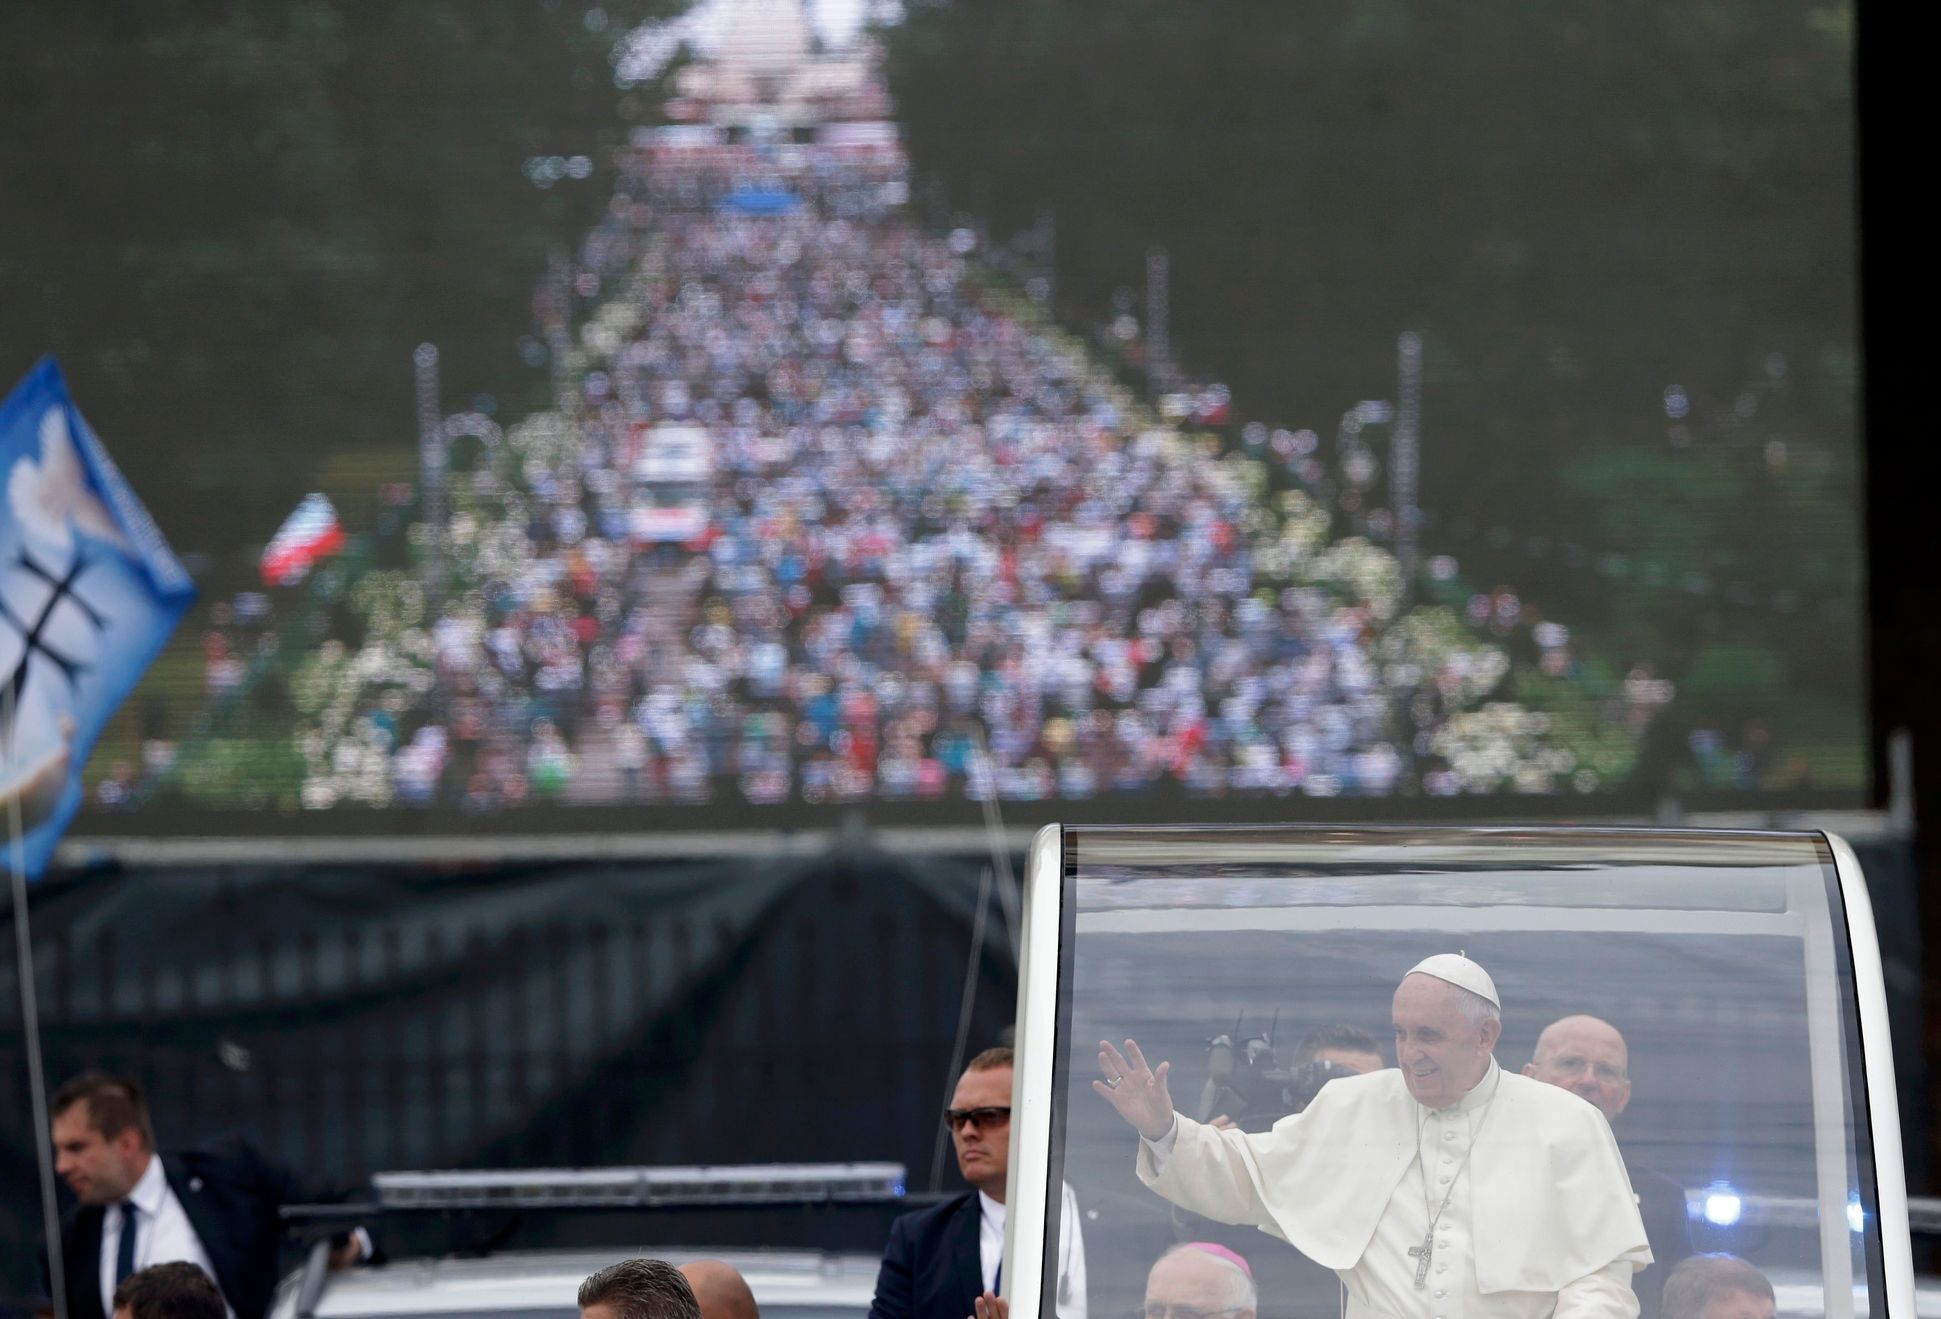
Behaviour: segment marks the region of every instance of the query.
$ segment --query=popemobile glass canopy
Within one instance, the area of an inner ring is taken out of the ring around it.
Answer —
[[[1758,1314],[1914,1316],[1914,1284],[1880,959],[1863,877],[1848,846],[1825,834],[1568,829],[1050,828],[1036,836],[1027,875],[1006,1278],[1018,1314],[1189,1319],[1254,1309],[1261,1318],[1351,1315],[1414,1319],[1560,1313],[1674,1315],[1695,1294],[1740,1295]],[[1477,985],[1407,973],[1425,958],[1449,954],[1438,966],[1481,968],[1500,1008],[1494,1039]],[[1134,1128],[1161,1062],[1176,1123],[1163,1135]],[[1084,1255],[1084,1295],[1070,1294],[1074,1242]],[[1161,1269],[1154,1266],[1182,1243],[1202,1243]],[[1552,1295],[1558,1276],[1586,1274]]]

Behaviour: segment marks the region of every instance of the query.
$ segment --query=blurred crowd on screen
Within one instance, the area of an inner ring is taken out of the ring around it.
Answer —
[[[441,591],[410,572],[368,572],[293,684],[307,806],[402,803],[492,810],[534,801],[632,802],[1088,799],[1172,786],[1189,794],[1369,795],[1591,790],[1601,785],[1538,713],[1499,699],[1514,648],[1551,676],[1573,671],[1569,632],[1502,591],[1474,596],[1466,610],[1413,606],[1394,557],[1368,529],[1366,479],[1270,489],[1258,458],[1160,416],[978,264],[969,231],[931,232],[909,216],[902,154],[893,146],[635,153],[604,219],[535,302],[539,319],[576,344],[557,409],[453,447]],[[273,623],[251,594],[204,637],[208,695],[232,697]],[[1608,714],[1621,729],[1639,729],[1670,692],[1643,672]],[[427,553],[427,530],[399,523],[392,535]]]

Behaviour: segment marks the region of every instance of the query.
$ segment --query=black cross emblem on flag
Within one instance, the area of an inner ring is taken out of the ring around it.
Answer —
[[[4,697],[0,697],[0,743],[11,743],[16,718],[36,657],[54,664],[73,689],[88,666],[83,660],[67,655],[43,637],[61,604],[68,603],[81,610],[97,633],[106,630],[107,620],[74,589],[76,581],[90,565],[84,553],[77,551],[66,572],[58,577],[23,550],[18,551],[15,565],[53,588],[31,623],[21,617],[4,597],[0,595],[0,618],[23,638],[22,652],[4,686]]]

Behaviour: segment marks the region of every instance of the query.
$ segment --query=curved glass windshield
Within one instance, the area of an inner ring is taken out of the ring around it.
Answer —
[[[1045,1241],[1057,1242],[1067,1184],[1082,1216],[1091,1316],[1209,1319],[1213,1316],[1549,1315],[1567,1295],[1587,1314],[1662,1313],[1668,1276],[1678,1298],[1736,1296],[1752,1308],[1692,1313],[1884,1314],[1876,1199],[1850,953],[1833,854],[1820,836],[1485,830],[1069,830],[1065,832]]]

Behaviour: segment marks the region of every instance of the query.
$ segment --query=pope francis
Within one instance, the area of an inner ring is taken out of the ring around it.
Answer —
[[[1141,1135],[1137,1175],[1159,1195],[1218,1222],[1253,1223],[1338,1273],[1347,1294],[1349,1319],[1630,1319],[1639,1314],[1630,1275],[1652,1260],[1642,1222],[1615,1140],[1601,1112],[1572,1093],[1499,1069],[1491,1053],[1501,1033],[1500,1000],[1487,972],[1464,956],[1444,954],[1425,959],[1404,976],[1391,1003],[1398,1067],[1329,1082],[1307,1109],[1258,1134],[1216,1129],[1175,1114],[1166,1081],[1168,1062],[1152,1069],[1133,1040],[1121,1050],[1101,1041],[1096,1089]]]

